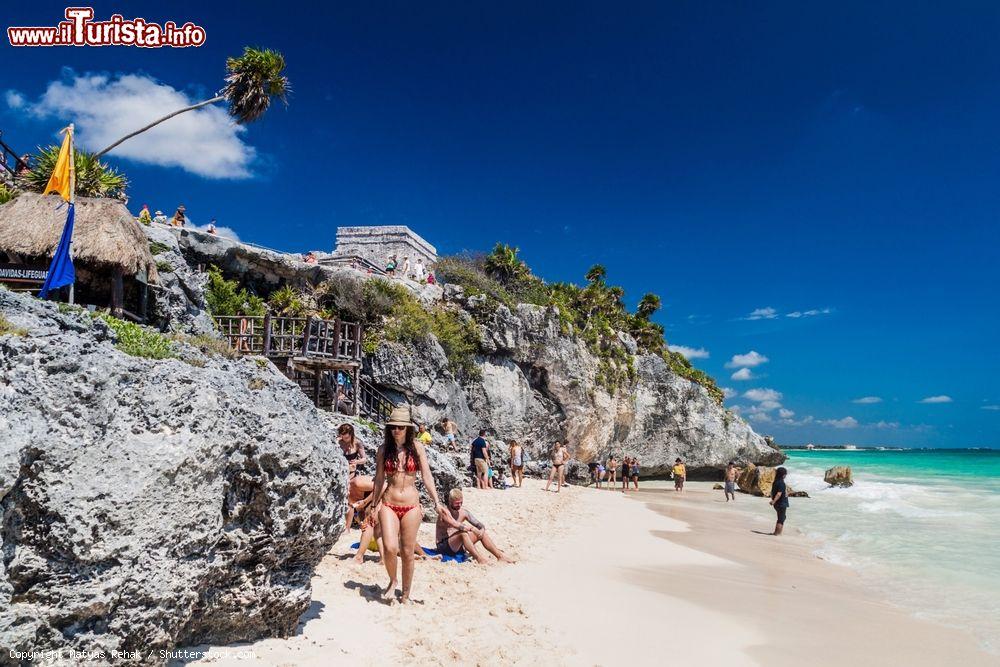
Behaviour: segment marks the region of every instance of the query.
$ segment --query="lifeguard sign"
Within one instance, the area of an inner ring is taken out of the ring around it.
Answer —
[[[0,263],[0,282],[8,285],[15,291],[35,290],[40,289],[46,278],[48,272],[45,267],[39,267],[23,264]]]

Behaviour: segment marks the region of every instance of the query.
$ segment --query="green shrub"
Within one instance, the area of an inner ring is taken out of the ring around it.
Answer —
[[[124,175],[96,158],[93,154],[74,149],[75,191],[77,196],[110,198],[123,196],[128,185],[128,180]],[[59,145],[52,145],[46,148],[38,147],[38,153],[31,158],[32,168],[21,173],[18,177],[18,186],[28,191],[43,192],[55,167],[60,149]]]
[[[0,336],[4,335],[23,336],[27,335],[27,330],[14,325],[2,315],[0,315]]]
[[[714,379],[703,371],[693,367],[687,359],[679,353],[667,350],[663,355],[672,371],[681,376],[705,387],[712,399],[719,405],[723,405],[724,399],[724,393],[717,385]]]
[[[167,251],[171,249],[168,245],[161,243],[157,241],[152,241],[149,243],[149,247],[151,254],[155,256]]]
[[[101,317],[118,336],[116,347],[123,352],[131,356],[153,359],[163,359],[177,356],[169,339],[158,332],[143,327],[137,324],[116,318],[110,315],[102,314]]]
[[[4,204],[14,199],[17,195],[17,191],[10,187],[4,183],[0,183],[0,205]]]
[[[289,285],[286,285],[272,292],[268,299],[268,303],[273,313],[281,316],[290,317],[303,317],[308,314],[308,308],[304,302],[302,294]]]
[[[245,288],[241,288],[236,280],[225,280],[218,268],[211,265],[208,270],[209,280],[205,295],[206,304],[214,316],[264,316],[266,309],[263,299],[248,292]]]
[[[469,255],[445,257],[439,260],[435,266],[435,275],[439,282],[460,285],[467,296],[485,295],[500,303],[512,307],[516,305],[516,301],[508,291],[496,280],[488,275],[484,268],[485,258]]]
[[[162,273],[170,273],[174,271],[173,265],[168,262],[164,260],[157,260],[155,264],[158,271]]]
[[[170,336],[171,340],[187,344],[198,349],[203,353],[209,356],[222,357],[228,359],[235,359],[239,357],[239,353],[231,347],[226,340],[211,335],[201,334],[194,336],[185,334],[175,333]]]

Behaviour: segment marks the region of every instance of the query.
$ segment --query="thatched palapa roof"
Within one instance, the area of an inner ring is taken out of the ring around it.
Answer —
[[[156,282],[157,274],[154,259],[149,249],[148,240],[125,205],[117,199],[97,198],[77,198],[72,251],[74,260],[109,267],[120,266],[126,275],[133,275],[145,269],[151,282]],[[54,195],[41,196],[35,193],[23,193],[0,207],[0,251],[17,253],[26,256],[51,258],[59,242],[66,219],[66,207],[62,199]]]

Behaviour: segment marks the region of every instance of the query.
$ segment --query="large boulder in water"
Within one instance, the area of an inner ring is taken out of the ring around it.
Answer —
[[[141,651],[149,663],[160,663],[159,652],[201,643],[225,643],[291,634],[311,602],[310,582],[314,569],[343,529],[346,464],[335,442],[335,432],[295,385],[262,360],[213,358],[190,346],[169,343],[179,357],[155,360],[125,355],[116,348],[116,335],[105,322],[81,311],[0,290],[0,314],[25,335],[0,335],[0,504],[3,546],[0,568],[0,644],[6,650]]]
[[[853,485],[852,471],[849,466],[834,466],[826,471],[824,475],[824,481],[832,486],[849,487]]]
[[[758,496],[764,496],[769,497],[771,492],[771,488],[775,478],[775,468],[767,466],[756,466],[750,463],[741,472],[737,479],[737,485],[742,492]]]

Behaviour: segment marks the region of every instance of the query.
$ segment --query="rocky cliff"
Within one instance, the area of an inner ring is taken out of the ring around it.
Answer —
[[[482,427],[495,439],[524,441],[533,460],[528,470],[544,471],[545,450],[556,440],[566,441],[579,464],[612,454],[638,456],[645,475],[666,475],[676,456],[684,458],[693,477],[717,477],[730,459],[740,463],[777,464],[785,457],[739,417],[718,405],[701,385],[674,374],[660,356],[639,354],[637,345],[625,333],[620,336],[633,358],[637,378],[612,396],[597,381],[599,362],[583,341],[562,331],[556,310],[522,303],[513,309],[501,305],[484,316],[485,301],[479,296],[467,297],[458,286],[420,286],[402,280],[424,303],[444,302],[460,310],[467,320],[475,313],[481,342],[474,379],[457,377],[450,370],[445,352],[433,337],[414,347],[384,341],[366,362],[365,373],[396,400],[413,404],[417,418],[435,426],[443,415],[455,420],[463,434],[452,460],[463,470],[466,443]],[[173,230],[153,230],[168,236],[185,273],[195,264],[213,264],[261,293],[285,283],[302,288],[333,280],[341,292],[358,291],[368,276],[350,269],[303,264],[296,258],[193,232]],[[197,274],[190,274],[182,291],[197,293]],[[187,320],[177,318],[174,325],[184,328]]]
[[[0,314],[8,326],[0,326],[0,519],[2,523],[2,559],[0,563],[0,645],[11,650],[141,651],[145,653],[208,641],[225,643],[291,633],[310,604],[312,571],[343,529],[346,469],[331,422],[270,364],[208,356],[184,343],[171,343],[174,357],[157,360],[129,356],[116,349],[117,335],[104,321],[81,311],[0,290]]]

